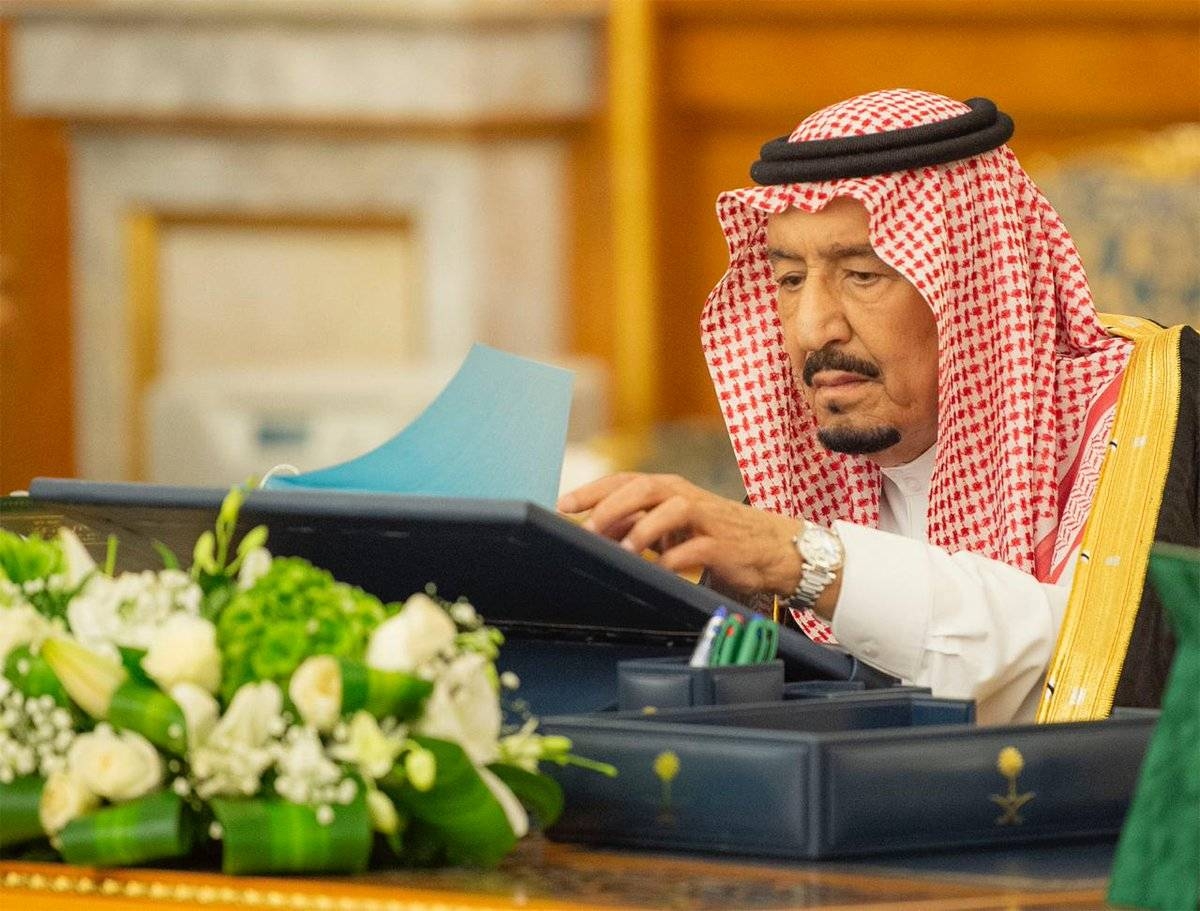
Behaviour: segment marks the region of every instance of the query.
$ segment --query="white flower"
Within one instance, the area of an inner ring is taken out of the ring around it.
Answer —
[[[514,834],[518,839],[524,837],[528,832],[529,825],[528,816],[523,806],[506,784],[488,769],[481,767],[476,769],[485,784],[500,804],[506,816],[508,822]]]
[[[366,795],[366,803],[371,823],[374,830],[386,835],[394,834],[399,828],[399,815],[393,802],[384,792],[371,786]]]
[[[221,658],[216,642],[216,628],[207,620],[181,613],[170,615],[158,630],[150,642],[148,651],[141,661],[142,667],[150,677],[167,691],[179,683],[192,683],[212,693],[217,692],[221,679]]]
[[[230,705],[215,727],[210,738],[213,742],[259,747],[265,745],[271,738],[271,732],[282,720],[283,695],[276,683],[267,681],[259,683],[248,683],[238,689]]]
[[[154,746],[142,736],[132,731],[115,732],[108,724],[100,724],[93,733],[81,735],[75,739],[68,754],[68,765],[70,773],[95,794],[115,802],[131,800],[152,791],[162,782],[163,774],[162,762]]]
[[[348,725],[346,738],[344,742],[334,744],[330,750],[330,755],[341,761],[355,764],[364,777],[371,780],[382,778],[390,772],[397,757],[404,748],[405,738],[401,731],[384,732],[374,717],[365,711],[355,712]]]
[[[282,691],[272,682],[246,684],[239,688],[225,714],[216,724],[207,738],[197,747],[190,747],[188,756],[198,796],[204,800],[220,795],[253,795],[258,791],[263,773],[273,764],[280,747],[276,733],[282,733]]]
[[[340,662],[329,656],[324,655],[307,658],[294,673],[289,681],[288,694],[305,722],[323,733],[329,733],[340,719],[342,708],[342,676]]]
[[[326,756],[320,737],[316,731],[307,727],[293,727],[289,731],[276,763],[278,775],[275,781],[275,790],[285,799],[298,804],[313,804],[326,803],[336,798],[343,776],[341,768]],[[353,800],[354,792],[353,788],[349,796]]]
[[[29,604],[18,604],[10,608],[0,607],[0,666],[12,650],[22,646],[29,646],[34,650],[40,647],[42,641],[53,631],[48,621]]]
[[[501,719],[501,712],[490,664],[481,654],[469,653],[455,658],[435,682],[421,719],[415,728],[416,732],[431,737],[458,742],[476,765],[484,765],[497,758]]]
[[[75,776],[66,771],[58,771],[48,777],[43,788],[39,804],[39,817],[43,830],[50,836],[56,835],[71,821],[97,808],[100,804],[100,797],[92,791]]]
[[[271,569],[272,557],[269,551],[264,547],[258,547],[251,550],[245,555],[239,572],[237,585],[239,589],[244,591],[249,589]]]
[[[65,581],[68,588],[77,588],[80,583],[97,569],[96,563],[78,537],[73,531],[65,527],[60,527],[58,534],[59,542],[65,558],[66,568]]]
[[[113,654],[116,646],[146,649],[167,619],[174,613],[198,614],[202,593],[186,573],[178,570],[163,570],[158,572],[125,573],[114,579],[102,573],[94,573],[68,606],[67,617],[71,631],[79,641],[94,651]]]
[[[196,748],[205,742],[214,728],[219,714],[219,707],[215,699],[208,691],[193,683],[183,682],[171,687],[169,694],[182,711],[185,719],[187,734],[187,743],[190,748]]]
[[[365,663],[372,667],[384,671],[412,672],[453,645],[457,630],[453,620],[437,603],[422,592],[410,597],[399,613],[376,628],[369,641]]]

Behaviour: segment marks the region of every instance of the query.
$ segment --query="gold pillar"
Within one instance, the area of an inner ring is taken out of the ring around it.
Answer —
[[[652,180],[653,128],[653,15],[650,0],[613,0],[610,7],[608,55],[611,177],[612,181],[613,225],[615,408],[616,429],[621,436],[631,440],[642,440],[657,414],[657,353],[654,260],[654,205]]]

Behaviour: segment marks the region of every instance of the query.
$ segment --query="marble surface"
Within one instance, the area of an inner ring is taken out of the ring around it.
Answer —
[[[23,113],[43,115],[154,117],[177,116],[290,118],[420,118],[450,121],[513,115],[570,116],[589,111],[597,99],[596,31],[589,22],[568,21],[529,22],[520,26],[414,22],[394,24],[353,21],[322,23],[282,21],[188,22],[133,18],[110,21],[64,18],[37,18],[21,21],[12,38],[14,105]]]
[[[566,149],[556,140],[527,140],[506,148],[455,141],[397,142],[378,139],[347,140],[144,134],[88,128],[77,132],[74,143],[73,241],[78,459],[80,476],[111,480],[125,478],[131,411],[131,333],[126,310],[128,282],[124,232],[128,216],[135,212],[186,212],[218,216],[306,213],[331,217],[369,213],[411,221],[417,278],[413,306],[421,333],[412,350],[428,357],[459,358],[476,339],[526,356],[550,356],[565,349],[563,195]]]

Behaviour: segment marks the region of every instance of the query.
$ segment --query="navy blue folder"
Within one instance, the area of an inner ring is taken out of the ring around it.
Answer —
[[[467,597],[488,621],[506,633],[500,669],[515,671],[522,679],[521,695],[537,713],[577,713],[616,705],[618,660],[688,654],[709,614],[726,600],[709,589],[696,586],[543,508],[526,502],[293,490],[263,490],[249,493],[240,519],[240,531],[265,523],[272,554],[301,556],[330,571],[337,579],[361,586],[386,601],[401,600],[432,582],[445,598]],[[4,498],[0,524],[21,532],[70,525],[101,555],[108,534],[120,537],[118,568],[141,569],[162,565],[152,542],[167,544],[186,563],[198,534],[210,528],[225,491],[220,489],[37,478],[27,498]],[[814,644],[798,633],[783,629],[779,648],[788,680],[863,680],[869,688],[895,682],[840,650]]]

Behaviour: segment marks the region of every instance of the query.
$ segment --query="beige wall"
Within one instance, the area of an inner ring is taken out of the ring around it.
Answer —
[[[654,341],[658,370],[646,372],[654,414],[661,418],[718,417],[698,343],[696,323],[705,296],[725,268],[725,252],[712,210],[718,191],[744,183],[761,142],[786,132],[810,111],[858,92],[903,85],[961,97],[991,96],[1017,120],[1014,147],[1027,163],[1200,118],[1200,5],[1190,2],[1093,2],[1089,0],[873,0],[800,2],[661,0],[649,3],[652,131],[644,162],[653,189],[643,210],[656,238],[643,326],[622,325],[614,319],[613,281],[619,269],[644,267],[613,260],[614,238],[630,225],[614,222],[610,191],[612,123],[604,89],[610,72],[596,68],[596,103],[585,115],[527,121],[508,127],[488,119],[470,125],[407,124],[427,137],[452,135],[469,140],[544,136],[567,142],[567,162],[554,187],[568,201],[559,249],[566,305],[564,337],[570,353],[594,354],[612,364],[620,332],[643,331]],[[0,239],[7,312],[0,335],[0,490],[21,487],[35,474],[71,474],[75,469],[72,325],[74,309],[70,281],[72,186],[67,164],[67,117],[26,118],[13,111],[11,81],[5,80],[0,105]],[[236,126],[242,136],[335,137],[356,129],[383,138],[402,135],[404,125],[315,120],[286,124],[249,120]],[[120,122],[121,128],[139,135],[209,135],[224,128],[202,117]],[[588,21],[601,41],[624,41],[620,34],[605,35],[604,4],[575,4],[594,13]],[[12,63],[7,48],[14,24],[0,20],[0,68]],[[559,15],[563,5],[547,2],[542,11]]]

